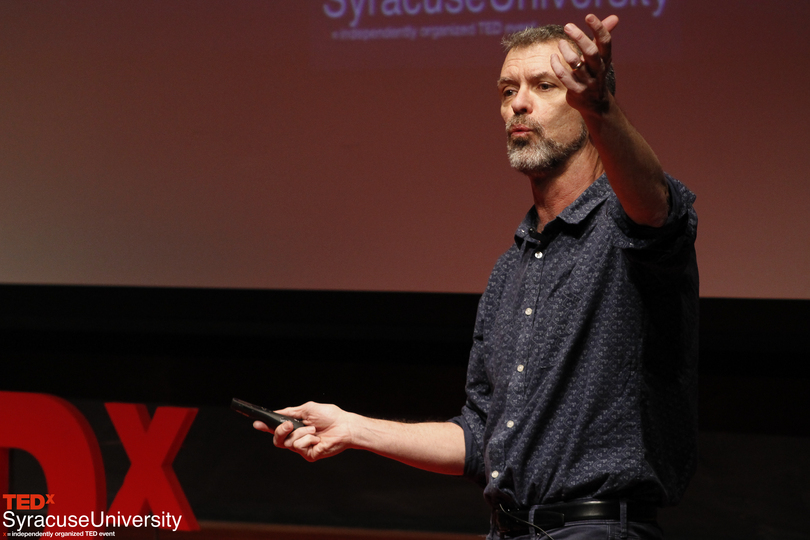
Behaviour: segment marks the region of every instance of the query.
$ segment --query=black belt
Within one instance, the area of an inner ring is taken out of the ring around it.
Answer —
[[[506,538],[530,534],[534,528],[548,529],[559,528],[570,522],[590,520],[614,520],[619,521],[621,517],[621,505],[619,500],[591,500],[536,507],[534,511],[522,509],[511,510],[502,506],[494,512],[496,527],[501,536]],[[627,521],[642,522],[656,522],[657,509],[653,504],[627,501]]]

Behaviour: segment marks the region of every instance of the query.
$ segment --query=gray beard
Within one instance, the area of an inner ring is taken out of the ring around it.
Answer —
[[[529,176],[541,176],[556,169],[565,162],[583,146],[588,137],[587,130],[583,122],[581,126],[581,131],[576,139],[568,143],[563,143],[547,138],[542,127],[529,119],[519,115],[512,118],[507,125],[507,152],[510,164],[516,170]],[[509,137],[508,130],[514,123],[520,123],[533,129],[537,137],[536,141],[529,139],[513,139]]]

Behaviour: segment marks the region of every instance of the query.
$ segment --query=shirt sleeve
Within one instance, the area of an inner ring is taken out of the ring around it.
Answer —
[[[466,389],[467,398],[460,415],[450,420],[463,428],[465,439],[465,465],[463,474],[483,487],[486,483],[484,452],[484,435],[491,401],[492,385],[487,372],[486,366],[491,347],[488,340],[493,318],[499,303],[510,250],[497,263],[491,275],[486,289],[479,302],[467,374]]]
[[[461,414],[456,420],[464,431],[465,439],[465,460],[464,475],[482,486],[486,485],[485,478],[484,449],[484,435],[488,413],[490,407],[491,385],[485,368],[487,344],[485,344],[480,322],[483,317],[479,313],[479,317],[474,334],[474,343],[471,351],[467,377],[466,390],[467,398]]]
[[[626,214],[617,199],[613,200],[611,214],[617,226],[617,234],[614,240],[616,246],[622,249],[630,261],[656,270],[669,269],[678,271],[683,269],[696,240],[697,226],[697,216],[693,206],[695,195],[680,182],[667,174],[665,174],[670,196],[670,211],[666,223],[661,227],[653,227],[636,224]]]
[[[465,462],[463,476],[472,480],[482,487],[486,486],[485,479],[483,455],[482,449],[478,445],[478,441],[468,423],[464,413],[450,420],[450,422],[457,424],[463,429],[465,440]]]

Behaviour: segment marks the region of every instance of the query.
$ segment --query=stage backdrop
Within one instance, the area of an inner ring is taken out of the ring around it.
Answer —
[[[806,130],[810,119],[810,61],[807,56],[810,4],[805,0],[766,2],[731,0],[244,0],[44,1],[4,0],[0,12],[0,283],[450,292],[481,292],[496,257],[509,246],[513,231],[531,203],[528,181],[508,168],[495,84],[501,64],[500,34],[531,24],[581,22],[588,12],[620,15],[614,46],[620,104],[657,151],[666,169],[696,191],[700,218],[699,249],[703,296],[810,299],[810,185]]]

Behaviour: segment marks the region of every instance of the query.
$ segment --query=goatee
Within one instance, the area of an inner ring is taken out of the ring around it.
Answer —
[[[580,132],[575,139],[567,143],[547,138],[542,126],[527,116],[521,114],[513,117],[506,123],[507,137],[507,151],[510,165],[520,172],[529,176],[539,176],[556,169],[565,162],[583,146],[588,137],[587,129],[583,120]],[[534,133],[536,138],[513,138],[510,134],[511,129],[516,123],[530,128]]]

